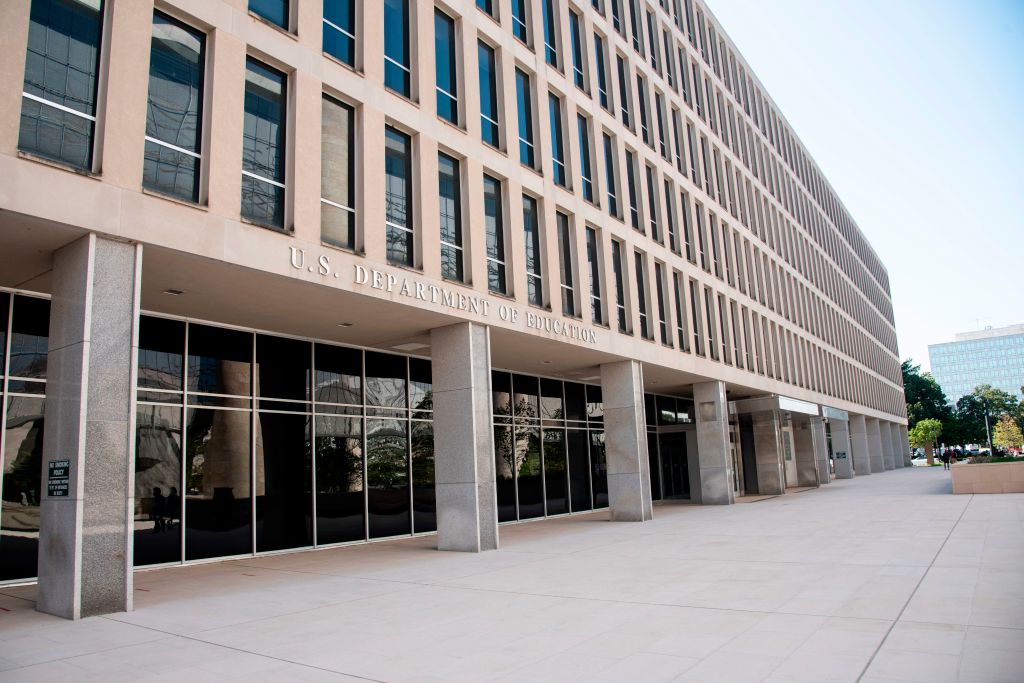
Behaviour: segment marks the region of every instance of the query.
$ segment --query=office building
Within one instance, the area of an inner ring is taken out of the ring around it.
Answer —
[[[1024,387],[1024,324],[996,328],[988,327],[982,330],[956,334],[954,341],[929,345],[929,358],[932,374],[942,389],[947,399],[954,404],[963,396],[971,393],[976,387],[986,384],[1018,397]]]
[[[713,16],[696,0],[438,0],[10,0],[0,5],[0,306],[4,335],[3,497],[0,580],[39,580],[39,609],[69,617],[131,608],[132,568],[431,533],[441,550],[482,551],[498,547],[500,524],[602,508],[615,521],[651,520],[653,500],[680,498],[711,505],[867,473],[900,467],[906,462],[905,407],[887,271],[825,178]]]

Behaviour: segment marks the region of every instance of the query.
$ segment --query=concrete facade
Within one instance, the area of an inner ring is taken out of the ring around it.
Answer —
[[[846,420],[830,419],[829,425],[834,463],[835,477],[839,479],[848,479],[854,477],[854,460],[852,452],[850,430],[850,421]]]
[[[396,62],[383,2],[361,2],[343,37],[318,0],[293,0],[280,26],[239,0],[84,3],[77,27],[95,26],[95,43],[71,51],[96,97],[61,99],[33,81],[36,62],[27,59],[30,32],[47,30],[43,0],[10,0],[0,10],[0,175],[10,180],[0,188],[0,296],[7,305],[5,357],[39,357],[19,331],[21,297],[50,301],[48,369],[6,365],[2,398],[46,403],[45,442],[24,421],[0,431],[2,454],[17,436],[52,460],[69,459],[69,497],[43,497],[40,524],[28,519],[22,538],[38,546],[39,608],[68,617],[131,609],[134,536],[153,546],[176,538],[167,563],[210,559],[188,544],[234,542],[230,554],[262,555],[263,535],[286,527],[307,534],[293,547],[321,547],[318,514],[328,528],[353,508],[354,541],[374,538],[370,496],[409,508],[405,533],[416,534],[415,514],[436,515],[437,548],[471,553],[496,549],[502,523],[608,507],[613,521],[649,521],[661,495],[718,505],[745,495],[781,495],[791,486],[882,471],[895,439],[882,440],[878,421],[901,426],[907,421],[886,269],[717,21],[701,3],[634,3],[646,22],[559,0],[514,21],[506,2],[493,17],[471,2],[441,7],[410,2],[403,64]],[[157,58],[175,27],[185,32],[175,55],[203,42],[192,91],[162,83]],[[297,415],[295,459],[309,469],[282,475],[269,465],[279,431],[261,426],[265,415]],[[441,88],[436,31],[451,20],[451,91]],[[197,328],[244,341],[230,353],[188,346]],[[848,445],[841,425],[832,422],[832,451],[845,447],[847,462],[829,462],[824,409],[850,415]],[[481,45],[494,52],[494,109],[480,97]],[[139,329],[162,321],[181,327],[179,347],[157,334],[140,352]],[[321,370],[318,352],[358,355],[359,371]],[[310,362],[259,354],[259,343],[308,347]],[[156,139],[154,111],[181,118],[175,133],[196,141]],[[8,476],[3,502],[33,509],[34,494]],[[368,376],[371,354],[387,354],[402,369],[397,376]],[[142,442],[160,457],[136,459],[140,405],[149,416]],[[294,369],[294,396],[260,394]],[[384,452],[402,462],[400,477],[379,474]],[[194,172],[194,196],[171,196],[169,177],[185,185]],[[351,244],[337,240],[338,215],[351,218]],[[569,8],[579,16],[582,45],[573,50]],[[157,495],[146,478],[174,468]],[[281,220],[261,221],[246,213],[255,204]],[[350,56],[337,51],[324,33],[353,44]],[[428,424],[430,457],[415,453]],[[499,128],[493,145],[483,140],[489,119]],[[214,427],[189,422],[209,413],[218,417]],[[384,141],[407,140],[404,157]],[[503,518],[502,495],[512,499],[513,513]],[[55,52],[46,68],[69,68]],[[348,420],[351,432],[322,433]],[[604,44],[603,74],[593,52]],[[496,372],[511,386],[498,392]],[[438,104],[455,99],[448,117]]]

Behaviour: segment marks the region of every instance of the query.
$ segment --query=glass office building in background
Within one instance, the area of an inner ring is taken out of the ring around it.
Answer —
[[[986,328],[982,330],[956,334],[954,341],[929,345],[929,359],[932,374],[941,387],[948,401],[955,404],[958,399],[970,393],[979,385],[987,384],[1020,398],[1024,382],[1024,323],[1000,328]]]

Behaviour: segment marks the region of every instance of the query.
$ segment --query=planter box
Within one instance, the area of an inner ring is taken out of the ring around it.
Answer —
[[[953,494],[1010,493],[1024,493],[1024,461],[1016,462],[976,464],[962,463],[955,464],[951,468]]]

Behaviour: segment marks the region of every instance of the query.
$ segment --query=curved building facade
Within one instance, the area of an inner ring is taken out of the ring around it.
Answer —
[[[898,467],[908,462],[900,366],[886,269],[709,9],[695,0],[374,0],[13,0],[0,7],[0,270],[4,401],[0,581],[39,581],[39,609],[71,617],[131,607],[132,568],[436,532],[440,550],[496,549],[502,523],[607,508],[611,520],[648,521],[653,501],[680,498],[711,505]]]

